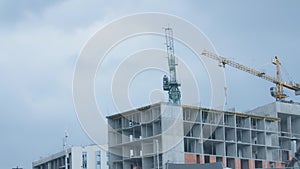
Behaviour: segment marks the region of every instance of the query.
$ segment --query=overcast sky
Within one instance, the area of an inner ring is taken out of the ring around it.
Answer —
[[[300,81],[299,71],[297,63],[300,63],[300,10],[300,2],[295,0],[285,1],[274,0],[256,1],[240,1],[236,0],[216,1],[153,1],[147,0],[135,1],[55,0],[50,1],[32,0],[25,1],[9,0],[0,0],[0,75],[1,79],[0,88],[1,111],[0,124],[1,143],[0,168],[11,168],[19,165],[26,169],[31,168],[31,162],[38,158],[61,150],[64,130],[68,130],[70,136],[69,145],[84,145],[92,143],[81,128],[74,110],[72,96],[72,83],[73,73],[80,50],[89,38],[98,30],[106,24],[120,17],[131,14],[142,12],[163,12],[181,17],[197,26],[211,40],[219,54],[244,64],[266,72],[271,75],[275,75],[275,67],[270,63],[273,56],[278,55],[288,73],[283,73],[284,79],[289,80]],[[229,67],[225,69],[228,90],[226,108],[234,107],[239,111],[244,111],[275,101],[269,94],[269,89],[273,84],[243,72]],[[148,99],[133,101],[137,106],[147,104]],[[147,85],[145,89],[139,87],[139,90],[154,90]],[[290,99],[298,100],[289,90]],[[109,112],[114,108],[106,107]],[[161,84],[160,80],[157,84]]]

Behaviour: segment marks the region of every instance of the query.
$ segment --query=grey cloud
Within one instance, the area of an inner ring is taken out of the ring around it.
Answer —
[[[61,149],[61,139],[63,135],[64,129],[68,129],[70,134],[70,144],[84,144],[90,142],[82,131],[76,117],[73,107],[71,90],[72,78],[76,57],[84,43],[94,32],[113,19],[137,12],[153,11],[170,13],[184,17],[203,30],[211,38],[219,53],[248,65],[253,57],[259,64],[263,57],[270,57],[277,53],[286,57],[285,65],[296,81],[300,81],[297,68],[293,64],[299,62],[300,49],[297,45],[299,41],[299,23],[297,19],[299,12],[296,4],[290,5],[286,2],[278,3],[266,1],[274,3],[268,9],[260,8],[255,12],[245,5],[232,7],[227,1],[223,3],[218,1],[211,2],[195,1],[186,2],[160,1],[101,1],[91,0],[83,2],[78,0],[52,1],[33,0],[29,1],[22,0],[0,1],[0,65],[0,91],[1,111],[0,116],[1,150],[6,153],[0,154],[0,159],[8,159],[5,164],[1,163],[0,168],[11,168],[21,164],[24,168],[30,168],[31,162],[39,157]],[[227,70],[228,96],[229,107],[237,105],[238,109],[247,109],[274,100],[269,96],[268,89],[272,84],[255,77],[250,78],[242,72],[230,69]],[[271,17],[269,22],[276,23],[276,18],[280,18],[285,24],[279,23],[278,27],[268,26],[263,20],[266,16]],[[200,90],[204,90],[209,85],[207,81],[202,82],[200,78]],[[185,77],[180,77],[183,87],[187,86]],[[279,12],[274,11],[282,6],[290,6]],[[262,25],[269,33],[258,31]],[[111,107],[104,107],[105,111],[114,112]],[[269,38],[274,35],[280,38]],[[238,13],[233,11],[239,7]],[[199,76],[203,77],[199,70]],[[102,84],[96,87],[106,86]],[[285,16],[290,19],[284,20]],[[241,80],[243,85],[239,85]]]
[[[23,19],[28,15],[30,14],[35,15],[40,15],[43,11],[46,8],[59,2],[61,1],[57,0],[53,0],[49,1],[47,0],[43,1],[39,0],[32,0],[28,1],[18,0],[1,0],[0,3],[0,20],[1,20],[0,24],[4,25],[8,25],[15,24],[19,21]]]

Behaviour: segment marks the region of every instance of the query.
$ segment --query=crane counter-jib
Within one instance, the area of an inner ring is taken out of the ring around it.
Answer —
[[[285,83],[282,83],[282,87],[283,85],[284,87],[295,91],[295,95],[300,95],[300,86],[299,85],[297,86],[290,85]]]

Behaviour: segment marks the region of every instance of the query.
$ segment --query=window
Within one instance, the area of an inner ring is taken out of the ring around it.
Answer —
[[[199,164],[200,164],[200,155],[197,154],[196,157],[196,163]]]
[[[82,167],[83,169],[87,169],[87,152],[82,152]]]
[[[105,159],[108,166],[110,164],[108,163],[110,160],[110,153],[108,152],[106,152],[106,159]]]
[[[101,169],[101,151],[96,151],[96,169]]]
[[[204,111],[202,113],[202,122],[204,123],[208,123],[208,118],[207,120],[208,116],[208,112]]]
[[[275,168],[275,162],[270,162],[270,168]]]
[[[242,127],[242,120],[240,116],[236,116],[236,127]]]
[[[252,118],[251,121],[252,128],[255,129],[257,128],[257,119]]]
[[[204,162],[206,163],[210,163],[210,156],[204,156]]]
[[[229,115],[226,115],[225,113],[224,117],[224,121],[225,125],[230,126],[230,123],[233,123],[229,121],[231,120],[230,119]]]
[[[238,142],[242,142],[242,130],[237,130],[237,140]]]
[[[262,161],[255,161],[255,167],[258,168],[262,168],[263,166],[262,165]]]

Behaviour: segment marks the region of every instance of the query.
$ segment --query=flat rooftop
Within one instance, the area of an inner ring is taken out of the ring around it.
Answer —
[[[247,117],[264,118],[275,121],[280,121],[280,118],[262,115],[260,115],[249,113],[252,111],[246,112],[242,112],[226,110],[220,110],[208,108],[201,107],[197,106],[183,105],[172,104],[167,102],[160,102],[150,105],[148,105],[137,108],[123,112],[114,114],[109,116],[106,116],[106,118],[111,119],[120,118],[118,117],[129,115],[133,113],[139,112],[143,112],[145,110],[162,105],[180,106],[184,109],[186,108],[191,109],[204,110],[208,112],[215,113],[220,113],[235,114],[241,116]],[[299,106],[299,116],[300,114],[300,105],[297,105],[295,106]],[[273,103],[269,103],[272,104],[276,104],[277,102]],[[288,103],[283,103],[286,104],[290,104]]]

